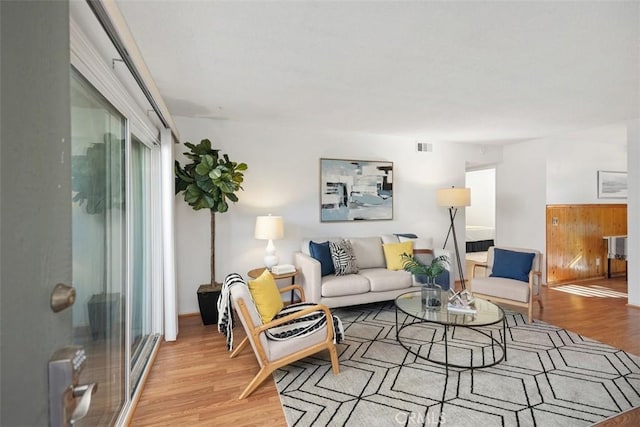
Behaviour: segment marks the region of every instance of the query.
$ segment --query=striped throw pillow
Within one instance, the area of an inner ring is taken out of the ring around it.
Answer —
[[[323,310],[320,309],[303,316],[292,320],[286,323],[267,329],[265,332],[268,339],[279,341],[284,341],[288,339],[307,336],[321,329],[326,326],[327,319]],[[315,306],[315,303],[297,303],[284,308],[273,318],[275,320],[300,311],[309,307]],[[334,329],[334,343],[340,343],[344,336],[344,331],[340,319],[336,316],[332,314]]]
[[[358,273],[359,270],[353,249],[349,241],[343,239],[337,242],[329,242],[330,251],[334,266],[336,276],[352,274]]]

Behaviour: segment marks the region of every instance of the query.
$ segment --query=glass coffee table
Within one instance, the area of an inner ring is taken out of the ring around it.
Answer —
[[[443,306],[437,309],[427,309],[422,301],[421,291],[417,290],[400,295],[395,299],[396,317],[396,339],[409,352],[422,359],[445,366],[448,375],[448,367],[477,369],[493,366],[507,359],[506,322],[504,311],[498,306],[486,300],[475,298],[476,314],[466,314],[448,310],[444,299]]]

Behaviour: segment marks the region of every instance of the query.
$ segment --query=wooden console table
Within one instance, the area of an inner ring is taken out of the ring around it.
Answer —
[[[623,260],[627,262],[627,235],[617,235],[615,236],[603,236],[603,238],[607,243],[607,278],[611,278],[611,259]],[[625,269],[625,275],[628,273]]]

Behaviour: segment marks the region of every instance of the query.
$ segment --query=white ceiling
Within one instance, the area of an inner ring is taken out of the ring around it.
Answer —
[[[170,112],[175,116],[204,117],[220,120],[260,121],[289,126],[398,135],[428,141],[506,143],[610,124],[638,117],[639,11],[637,2],[518,2],[292,1],[149,1],[117,0]]]

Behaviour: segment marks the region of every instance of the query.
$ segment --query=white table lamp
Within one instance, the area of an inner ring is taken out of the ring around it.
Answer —
[[[266,268],[270,270],[273,266],[278,264],[278,258],[273,240],[283,238],[284,234],[283,228],[283,218],[280,216],[275,216],[270,215],[266,216],[258,216],[256,219],[254,236],[256,239],[269,240],[265,252],[264,263]]]

